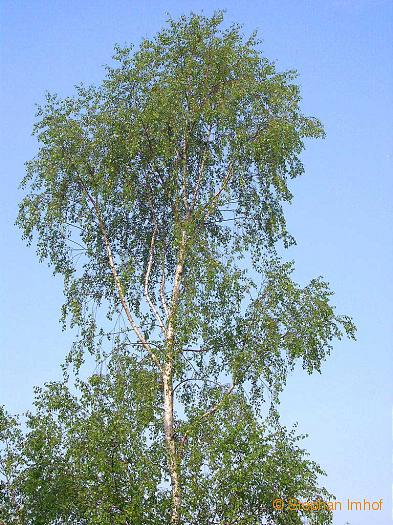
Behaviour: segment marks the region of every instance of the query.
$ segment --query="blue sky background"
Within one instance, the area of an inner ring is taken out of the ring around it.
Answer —
[[[1,93],[1,118],[0,269],[0,402],[16,413],[31,407],[33,386],[60,376],[59,365],[70,347],[72,336],[62,332],[58,320],[63,288],[45,264],[39,264],[33,250],[25,247],[14,224],[20,193],[17,186],[24,173],[24,161],[34,156],[36,145],[30,134],[35,112],[34,103],[42,101],[45,90],[58,92],[62,96],[72,93],[73,85],[80,82],[93,83],[103,78],[103,65],[110,62],[114,43],[140,42],[141,37],[153,35],[163,24],[169,12],[173,17],[193,11],[211,14],[215,8],[226,8],[228,21],[243,22],[246,33],[259,28],[265,54],[282,69],[295,68],[299,71],[306,113],[320,117],[328,133],[325,141],[310,142],[304,156],[306,175],[293,183],[294,203],[288,211],[289,228],[299,243],[288,255],[296,260],[298,280],[303,281],[321,273],[331,283],[339,311],[352,314],[358,327],[358,342],[339,342],[319,375],[294,374],[282,398],[283,421],[290,424],[298,420],[300,431],[310,433],[304,445],[329,474],[324,483],[340,499],[384,499],[384,512],[335,512],[334,525],[386,525],[391,522],[392,418],[392,283],[393,253],[392,233],[393,29],[393,2],[389,0],[204,1],[58,0],[0,0]]]

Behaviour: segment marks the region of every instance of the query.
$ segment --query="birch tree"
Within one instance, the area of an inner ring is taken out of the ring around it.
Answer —
[[[75,95],[63,99],[51,94],[40,108],[34,130],[40,145],[36,157],[28,163],[18,221],[27,242],[35,242],[39,259],[46,260],[64,280],[65,302],[61,319],[78,334],[68,360],[78,370],[88,352],[107,370],[104,364],[126,360],[125,384],[140,405],[136,426],[145,459],[153,449],[162,451],[158,470],[151,479],[161,509],[154,519],[148,512],[129,522],[125,510],[117,523],[145,523],[198,524],[325,523],[329,516],[274,511],[270,498],[311,496],[318,494],[316,476],[319,467],[301,458],[291,439],[278,422],[275,410],[288,373],[299,362],[308,373],[319,371],[334,339],[355,334],[351,318],[337,314],[330,301],[332,293],[322,278],[315,278],[303,287],[292,280],[293,263],[282,259],[282,253],[295,242],[287,230],[283,206],[292,201],[290,182],[304,172],[300,156],[306,139],[324,137],[319,120],[303,115],[294,71],[278,72],[274,63],[263,56],[256,35],[246,38],[238,25],[224,28],[222,12],[210,18],[197,15],[172,20],[152,39],[143,39],[138,49],[116,47],[115,66],[107,68],[105,80],[97,87],[77,86]],[[89,518],[74,523],[97,523]],[[265,419],[267,405],[271,408],[270,417]]]

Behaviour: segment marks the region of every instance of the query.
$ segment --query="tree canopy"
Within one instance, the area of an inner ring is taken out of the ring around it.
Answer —
[[[77,374],[76,391],[66,381],[50,384],[37,392],[36,412],[29,415],[26,435],[18,437],[21,457],[13,482],[19,489],[18,498],[7,497],[7,505],[16,505],[22,524],[165,524],[240,525],[329,523],[330,512],[278,511],[271,506],[273,498],[323,499],[329,494],[318,486],[319,468],[297,444],[298,436],[280,425],[276,406],[288,373],[299,362],[308,373],[320,370],[334,339],[355,334],[351,318],[335,313],[328,284],[320,276],[301,287],[292,278],[294,266],[279,255],[295,241],[287,231],[283,206],[292,199],[289,181],[304,173],[300,156],[306,139],[324,136],[319,120],[302,115],[294,71],[281,72],[262,54],[255,34],[245,39],[238,24],[224,29],[222,12],[209,18],[195,14],[172,21],[151,40],[144,39],[138,49],[116,47],[115,62],[99,87],[77,86],[75,96],[63,99],[51,94],[39,109],[35,130],[40,146],[22,184],[25,191],[17,222],[29,243],[35,240],[39,259],[48,261],[64,281],[65,301],[61,318],[79,333],[67,360]],[[98,372],[84,379],[78,371],[88,351],[96,359]],[[4,415],[4,428],[14,428],[12,419]]]

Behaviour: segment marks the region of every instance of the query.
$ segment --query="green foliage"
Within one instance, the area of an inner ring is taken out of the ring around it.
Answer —
[[[165,491],[162,495],[155,493],[162,477],[163,458],[162,443],[157,440],[157,425],[154,408],[157,401],[152,391],[147,393],[142,402],[137,386],[146,373],[129,360],[124,359],[115,364],[111,364],[106,375],[92,375],[86,383],[78,379],[76,392],[72,394],[66,383],[52,383],[37,392],[34,415],[30,414],[27,421],[28,430],[23,449],[26,464],[21,481],[21,489],[25,496],[26,522],[35,524],[66,523],[85,524],[163,523],[162,519],[157,521],[157,513],[161,508],[160,499],[165,500]]]
[[[274,510],[272,503],[276,498],[280,498],[287,503],[292,497],[301,501],[315,501],[319,499],[330,502],[333,497],[324,489],[318,488],[317,477],[324,473],[318,466],[307,458],[307,453],[296,444],[304,436],[296,436],[293,429],[290,433],[280,426],[277,416],[274,412],[262,423],[256,420],[245,397],[238,396],[214,418],[208,420],[204,428],[200,427],[190,439],[189,453],[187,457],[185,473],[187,489],[185,511],[186,522],[195,524],[230,523],[245,525],[258,525],[262,523],[273,523],[278,525],[299,524],[313,520],[308,512],[294,512],[288,509]],[[331,517],[328,511],[321,511],[316,519],[316,523],[330,523]]]
[[[146,372],[141,365],[123,357],[112,358],[106,374],[94,374],[85,381],[77,380],[73,393],[65,381],[47,384],[44,389],[37,389],[34,414],[28,414],[26,435],[18,434],[17,470],[13,477],[14,500],[9,499],[3,504],[1,517],[6,523],[94,525],[133,524],[159,525],[167,523],[171,497],[168,488],[169,474],[165,467],[161,422],[157,417],[156,396],[140,386],[140,381]],[[275,511],[271,503],[277,496],[287,501],[291,498],[307,501],[332,497],[323,489],[318,489],[317,478],[322,471],[297,444],[301,437],[281,427],[274,411],[263,423],[257,420],[245,397],[238,394],[219,411],[216,417],[194,426],[185,446],[183,481],[184,493],[183,501],[185,523],[192,525],[219,523],[260,524],[266,518],[277,524],[302,524],[301,516],[291,511]],[[320,512],[318,523],[329,523],[329,512]],[[17,458],[3,455],[6,465]],[[10,519],[19,508],[20,521]]]
[[[194,15],[171,21],[153,40],[144,40],[134,54],[131,48],[116,48],[116,66],[108,68],[105,80],[97,87],[77,87],[75,96],[62,100],[51,94],[40,109],[34,130],[40,144],[38,154],[27,166],[27,174],[21,186],[26,190],[17,221],[28,243],[36,239],[38,256],[48,261],[64,281],[63,323],[75,327],[79,334],[67,361],[74,366],[79,394],[71,394],[67,383],[51,384],[38,393],[35,416],[30,414],[23,446],[22,475],[18,475],[25,524],[199,524],[328,523],[329,513],[306,515],[274,511],[270,503],[274,497],[312,499],[327,495],[317,484],[319,469],[296,444],[296,436],[282,429],[276,417],[262,418],[266,393],[275,406],[288,374],[299,360],[308,373],[319,371],[335,338],[355,335],[351,318],[336,314],[328,285],[319,277],[302,288],[292,280],[293,264],[281,261],[277,251],[295,242],[287,230],[282,206],[292,200],[289,181],[304,173],[300,157],[306,139],[324,136],[319,120],[302,115],[295,72],[277,72],[275,64],[262,56],[256,36],[244,39],[238,25],[221,30],[222,12],[210,18]],[[94,355],[104,372],[83,382],[79,373],[86,351]]]
[[[6,412],[5,408],[1,405],[0,410],[0,442],[1,446],[0,451],[0,519],[10,525],[20,525],[21,507],[23,503],[23,495],[20,490],[17,482],[22,466],[22,452],[21,447],[23,438],[17,418],[13,417]]]

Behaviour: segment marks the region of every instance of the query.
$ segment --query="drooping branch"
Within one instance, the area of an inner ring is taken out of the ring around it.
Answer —
[[[110,268],[112,273],[116,288],[118,292],[121,304],[128,320],[134,332],[144,348],[149,354],[156,365],[161,370],[162,368],[158,357],[145,338],[140,328],[133,318],[124,293],[123,287],[118,274],[109,240],[109,236],[103,220],[100,208],[97,200],[93,199],[85,184],[79,176],[78,181],[82,188],[86,196],[92,205],[96,216],[103,239],[107,255]]]

